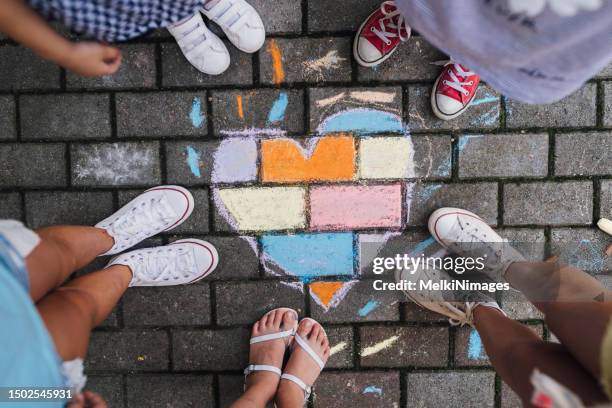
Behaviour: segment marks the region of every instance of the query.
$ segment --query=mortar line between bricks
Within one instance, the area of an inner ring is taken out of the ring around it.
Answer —
[[[301,32],[298,38],[303,38],[304,35],[308,35],[307,36],[312,38],[312,36],[310,32],[309,34],[308,23],[308,0],[301,0],[301,11],[302,15],[301,26]]]
[[[120,140],[118,136],[117,114],[116,105],[116,93],[113,92],[109,94],[109,117],[111,129],[111,135],[109,139],[110,141]]]
[[[407,407],[408,401],[407,389],[408,381],[408,371],[404,369],[400,368],[399,376],[400,394],[400,402],[399,400],[400,407]]]
[[[214,403],[215,407],[220,408],[221,408],[220,391],[220,386],[219,388],[220,380],[219,376],[220,375],[216,374],[212,376],[212,386]]]
[[[504,183],[499,182],[498,184],[497,195],[497,226],[500,227],[504,225]]]
[[[547,174],[546,178],[551,179],[551,180],[555,178],[555,166],[556,158],[555,160],[556,142],[556,133],[552,130],[548,130],[548,154],[547,159],[548,161]]]
[[[604,93],[604,88],[603,81],[599,80],[596,83],[596,125],[599,129],[604,127],[605,98]]]
[[[601,208],[601,183],[599,179],[594,179],[593,182],[593,221],[594,227],[601,216],[600,212]]]
[[[495,372],[494,389],[494,404],[495,408],[501,408],[502,398],[502,382],[500,376],[496,373]]]
[[[60,90],[62,91],[66,91],[67,87],[67,72],[65,68],[60,67],[59,72],[59,80]]]
[[[71,167],[72,163],[71,156],[71,144],[66,142],[64,151],[65,157],[65,170],[64,168],[66,179],[66,184],[68,188],[72,188],[72,172]]]
[[[121,377],[121,386],[123,394],[123,396],[122,401],[125,408],[129,407],[128,406],[128,395],[127,378],[127,374],[122,374]]]
[[[174,372],[173,351],[174,350],[173,341],[172,330],[173,329],[169,328],[165,330],[167,335],[168,341],[168,367],[167,371],[170,373]]]

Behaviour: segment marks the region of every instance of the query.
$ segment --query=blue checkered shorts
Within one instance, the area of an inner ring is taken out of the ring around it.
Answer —
[[[140,36],[152,30],[165,27],[195,13],[203,0],[27,0],[30,6],[48,19],[57,20],[74,32],[97,40],[110,42],[123,41]]]

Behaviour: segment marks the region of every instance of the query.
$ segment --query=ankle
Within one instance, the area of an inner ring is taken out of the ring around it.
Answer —
[[[281,380],[279,384],[278,389],[276,395],[276,404],[279,408],[288,407],[299,407],[303,405],[304,401],[304,391],[294,383],[290,381],[286,380]]]
[[[279,377],[273,373],[263,372],[252,372],[247,378],[246,389],[243,397],[254,402],[258,405],[264,406],[273,399],[277,391],[279,383]]]

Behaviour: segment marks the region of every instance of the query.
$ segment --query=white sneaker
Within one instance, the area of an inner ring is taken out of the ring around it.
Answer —
[[[138,196],[108,218],[98,223],[95,227],[103,229],[114,239],[114,245],[105,255],[113,255],[124,251],[144,240],[159,233],[173,229],[183,223],[191,214],[194,208],[194,199],[190,192],[183,187],[169,185],[156,187],[148,190]]]
[[[230,55],[225,45],[221,39],[207,28],[202,18],[201,14],[197,11],[193,16],[186,20],[167,27],[169,32],[173,35],[187,60],[197,69],[201,72],[211,75],[218,75],[222,73],[229,67],[230,61]]]
[[[205,241],[194,239],[183,239],[164,246],[135,250],[118,256],[111,260],[107,267],[115,265],[123,265],[129,267],[133,274],[130,286],[166,286],[188,284],[201,280],[214,271],[218,264],[219,257],[218,253],[213,245]]]
[[[525,258],[483,220],[475,214],[466,210],[455,208],[440,208],[432,213],[428,222],[429,231],[439,244],[460,256],[476,258],[480,257],[485,258],[483,262],[486,268],[483,272],[493,280],[501,283],[505,272],[511,263],[525,261]]]
[[[247,53],[253,53],[259,50],[263,45],[265,41],[265,28],[262,19],[254,8],[244,0],[208,0],[201,9],[202,13],[211,20],[220,26],[231,42],[240,50]]]
[[[498,310],[505,315],[498,303],[483,293],[475,291],[429,290],[423,290],[419,289],[419,282],[426,282],[430,281],[435,285],[445,281],[451,282],[453,280],[447,272],[430,268],[425,268],[421,267],[415,271],[411,271],[407,269],[397,269],[395,272],[395,278],[397,282],[405,281],[409,282],[413,282],[415,286],[415,290],[403,290],[408,298],[418,305],[432,311],[443,315],[449,318],[451,325],[458,325],[462,326],[466,324],[474,326],[473,315],[474,309],[478,306],[490,307]]]

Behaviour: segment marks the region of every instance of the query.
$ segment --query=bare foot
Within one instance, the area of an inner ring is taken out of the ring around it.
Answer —
[[[320,374],[321,368],[313,359],[302,347],[295,343],[293,350],[285,368],[284,373],[293,375],[301,380],[308,385],[312,386]],[[298,327],[297,334],[310,345],[313,351],[317,354],[325,365],[329,357],[330,353],[329,341],[325,332],[321,325],[312,319],[303,319]],[[276,401],[278,408],[289,407],[303,407],[305,394],[303,390],[295,383],[286,379],[282,379],[278,388]]]
[[[291,337],[283,338],[261,342],[250,345],[249,360],[249,364],[258,365],[269,365],[282,369],[283,358],[286,350],[293,338]],[[292,329],[297,326],[297,317],[296,312],[291,309],[285,308],[281,308],[269,312],[253,325],[251,337],[256,337],[280,332]],[[280,378],[277,374],[267,371],[254,371],[249,374],[246,379],[246,385],[245,396],[252,400],[263,402],[262,406],[266,404],[273,398],[276,392]]]

